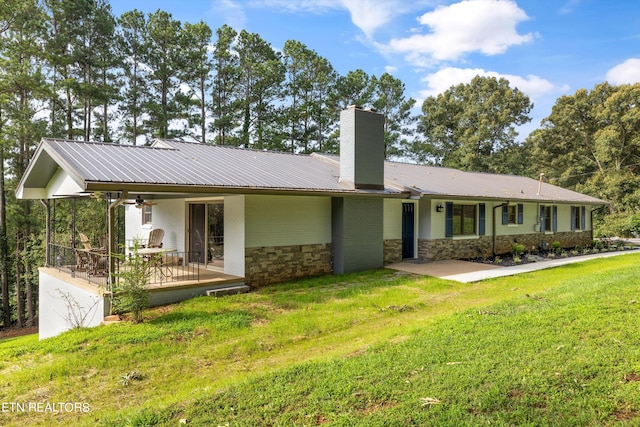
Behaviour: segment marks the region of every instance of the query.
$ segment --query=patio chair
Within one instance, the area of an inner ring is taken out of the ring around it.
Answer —
[[[148,240],[147,245],[148,248],[162,248],[163,242],[162,242],[164,235],[164,230],[162,229],[154,229],[150,231]]]
[[[93,248],[87,236],[83,233],[78,233],[80,238],[80,241],[84,247],[85,251],[93,251],[104,252],[106,248],[100,247],[102,248]]]
[[[105,276],[108,272],[108,257],[104,256],[102,253],[93,251],[95,252],[88,252],[90,262],[89,267],[89,274],[96,276]]]
[[[75,258],[76,258],[76,262],[75,271],[87,271],[90,265],[89,252],[79,249],[74,248]]]

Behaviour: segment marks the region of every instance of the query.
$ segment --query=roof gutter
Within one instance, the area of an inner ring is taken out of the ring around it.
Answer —
[[[359,197],[406,198],[411,197],[411,192],[405,190],[397,192],[388,192],[381,190],[342,190],[320,189],[296,189],[276,188],[254,187],[220,187],[201,185],[159,184],[120,183],[112,182],[94,182],[86,182],[85,188],[89,192],[93,192],[97,191],[104,192],[111,192],[127,191],[158,194],[167,193],[204,194],[257,194],[280,195],[298,195],[338,197],[348,196]]]

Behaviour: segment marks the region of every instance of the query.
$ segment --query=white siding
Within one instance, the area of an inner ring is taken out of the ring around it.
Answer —
[[[402,239],[402,203],[407,201],[400,199],[384,199],[383,222],[383,240]]]
[[[71,177],[59,167],[58,167],[57,171],[49,182],[46,188],[46,196],[41,198],[52,198],[53,196],[68,195],[79,193],[84,190],[77,184],[75,180]]]
[[[226,196],[224,200],[224,241],[225,247],[224,272],[227,274],[245,277],[245,196],[239,195],[237,196]]]
[[[64,278],[55,277],[56,272],[49,269],[40,269],[39,276],[39,339],[52,337],[71,329],[75,326],[92,327],[100,325],[107,313],[107,302],[97,289],[92,289],[88,286],[82,286],[66,282]]]
[[[156,200],[157,204],[152,207],[152,228],[155,229],[159,228],[164,230],[163,247],[173,249],[182,252],[186,250],[186,214],[187,208],[184,199],[166,199],[164,200]]]
[[[142,226],[142,209],[137,208],[133,205],[125,205],[125,238],[128,245],[130,245],[134,239],[135,240],[147,239],[151,228],[150,224]],[[155,215],[155,209],[152,210],[152,215]]]
[[[155,205],[152,206],[152,223],[148,224],[142,225],[142,209],[136,208],[135,205],[126,205],[125,218],[125,238],[128,245],[135,239],[147,241],[150,230],[159,228],[164,230],[165,234],[163,238],[163,246],[167,248],[175,249],[181,252],[185,251],[186,231],[186,205],[184,199],[166,199],[164,200],[154,200]]]
[[[331,243],[331,199],[327,197],[299,196],[271,196],[249,195],[245,196],[246,204],[246,247],[286,246],[291,245]],[[227,220],[226,211],[225,212],[225,225]],[[225,228],[225,241],[227,236]]]

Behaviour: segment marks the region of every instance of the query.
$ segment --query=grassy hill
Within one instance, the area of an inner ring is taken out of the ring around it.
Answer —
[[[631,254],[510,277],[465,284],[383,270],[351,275],[330,276],[278,285],[247,294],[216,299],[205,297],[147,311],[145,323],[136,325],[125,322],[97,328],[77,330],[40,342],[33,336],[0,340],[0,403],[0,425],[92,425],[115,426],[175,425],[230,426],[291,425],[373,426],[406,425],[470,426],[481,425],[640,425],[640,305],[640,254]],[[22,412],[17,404],[41,403],[34,410]]]

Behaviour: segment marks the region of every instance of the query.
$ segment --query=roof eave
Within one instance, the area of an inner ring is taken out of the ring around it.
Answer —
[[[116,192],[127,190],[132,193],[140,192],[143,193],[171,193],[200,194],[212,193],[225,194],[259,194],[282,195],[344,196],[372,197],[395,198],[406,198],[410,197],[410,192],[391,192],[383,190],[345,190],[323,189],[282,188],[260,187],[248,187],[170,184],[132,183],[108,182],[95,181],[93,182],[86,182],[86,190],[90,192],[96,191],[107,192]]]

